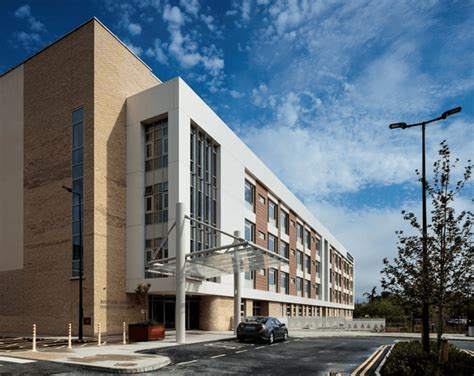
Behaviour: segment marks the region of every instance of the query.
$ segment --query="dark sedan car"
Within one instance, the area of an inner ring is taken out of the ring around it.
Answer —
[[[262,316],[255,317],[247,317],[238,325],[237,332],[237,337],[241,342],[249,339],[258,340],[263,340],[271,344],[277,339],[286,340],[288,337],[288,330],[285,324],[280,322],[277,318]]]

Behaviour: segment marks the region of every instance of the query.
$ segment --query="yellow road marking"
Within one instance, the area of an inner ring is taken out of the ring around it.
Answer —
[[[351,373],[351,376],[356,376],[359,371],[364,368],[367,363],[371,361],[374,356],[380,351],[383,346],[381,346],[373,353],[361,364]]]
[[[361,372],[360,376],[365,376],[365,375],[370,368],[371,368],[384,352],[385,348],[389,345],[386,345],[382,347],[382,348],[378,353],[366,367],[363,372]]]

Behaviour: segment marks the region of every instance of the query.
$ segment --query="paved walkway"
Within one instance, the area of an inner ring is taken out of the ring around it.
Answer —
[[[164,367],[170,363],[170,359],[165,356],[141,354],[136,351],[164,348],[174,346],[179,346],[175,341],[175,331],[167,331],[165,339],[160,341],[138,342],[124,345],[117,342],[119,338],[106,338],[102,340],[115,340],[115,343],[111,343],[100,346],[88,344],[82,345],[74,345],[72,349],[62,348],[42,348],[35,352],[29,350],[10,352],[0,352],[0,356],[5,356],[19,358],[50,361],[79,366],[96,372],[105,371],[117,373],[130,373],[149,372]],[[377,337],[420,338],[420,334],[406,333],[381,333],[346,331],[316,330],[290,330],[290,336],[295,337],[320,338],[329,337]],[[233,333],[229,331],[224,332],[187,331],[186,344],[205,342],[233,338]],[[474,341],[474,338],[461,335],[444,335],[449,340],[461,340]],[[433,333],[432,338],[437,338]]]
[[[114,343],[101,346],[81,345],[74,345],[72,349],[41,349],[36,352],[30,350],[11,352],[0,352],[0,356],[50,361],[80,366],[86,369],[98,372],[103,371],[107,371],[117,373],[136,373],[153,371],[168,365],[170,361],[168,357],[155,355],[147,355],[136,353],[137,351],[144,350],[176,346],[174,331],[166,331],[166,339],[159,341],[141,342],[137,342],[129,344],[122,344]],[[187,331],[186,342],[188,344],[218,340],[235,337],[232,332],[217,332]],[[108,338],[103,338],[104,342]]]

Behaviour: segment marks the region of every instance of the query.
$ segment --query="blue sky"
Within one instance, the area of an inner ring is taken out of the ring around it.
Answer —
[[[428,163],[433,163],[439,143],[446,138],[454,154],[464,162],[473,158],[474,142],[474,1],[285,1],[251,0],[228,1],[138,0],[117,1],[81,0],[56,1],[32,0],[0,2],[0,71],[6,70],[91,17],[96,16],[144,60],[163,81],[179,75],[183,77],[245,141],[356,257],[357,297],[379,283],[382,257],[395,255],[395,230],[407,228],[401,221],[400,209],[419,211],[420,190],[413,170],[420,167],[420,133],[418,129],[389,131],[387,124],[400,121],[413,122],[429,118],[455,106],[463,106],[463,111],[444,122],[429,126],[427,133]],[[472,208],[473,183],[456,203],[459,208]]]

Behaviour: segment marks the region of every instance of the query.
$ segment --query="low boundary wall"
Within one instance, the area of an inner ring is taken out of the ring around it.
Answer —
[[[279,320],[287,325],[289,329],[307,329],[330,330],[340,330],[363,331],[380,332],[385,331],[386,321],[384,318],[363,319],[349,319],[334,317],[279,317]]]

